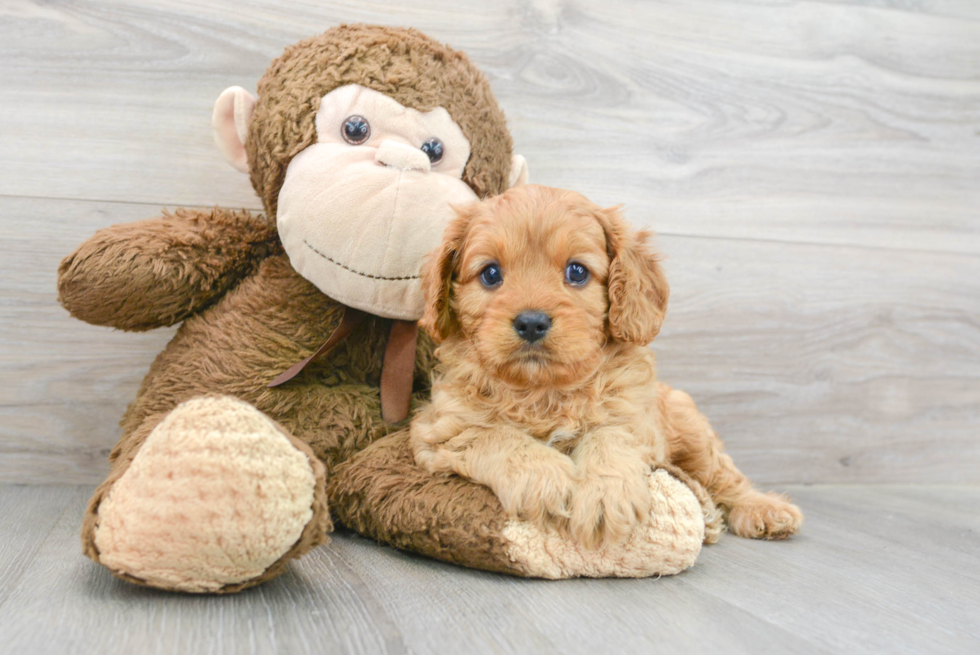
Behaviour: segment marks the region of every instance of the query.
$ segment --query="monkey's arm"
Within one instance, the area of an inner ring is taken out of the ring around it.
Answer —
[[[90,323],[135,331],[141,331],[177,323],[212,303],[255,267],[261,260],[280,248],[275,227],[262,216],[246,212],[216,208],[211,210],[181,209],[150,220],[112,226],[99,231],[61,262],[58,273],[59,302],[75,317]]]

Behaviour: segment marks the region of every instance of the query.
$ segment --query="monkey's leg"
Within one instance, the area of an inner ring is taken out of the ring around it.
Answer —
[[[151,415],[119,445],[112,472],[90,500],[81,536],[85,553],[119,577],[132,582],[170,590],[222,593],[237,591],[274,577],[284,570],[287,561],[326,541],[331,526],[325,492],[326,470],[308,446],[250,404],[227,396],[194,397],[165,414]]]
[[[735,534],[742,537],[768,539],[782,539],[798,532],[803,519],[802,512],[785,498],[772,492],[763,493],[753,489],[750,480],[736,468],[730,456],[725,453],[723,444],[688,394],[661,384],[668,427],[670,461],[685,471],[704,486],[715,502],[724,511],[729,528]]]
[[[385,423],[382,418],[379,388],[364,384],[342,384],[328,387],[314,378],[261,392],[253,401],[256,406],[278,420],[297,438],[308,444],[312,451],[326,466],[329,475],[338,464],[396,428]],[[412,405],[416,407],[422,394],[416,394]]]

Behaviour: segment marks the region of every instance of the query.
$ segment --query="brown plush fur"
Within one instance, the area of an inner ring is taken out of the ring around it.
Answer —
[[[646,246],[647,233],[633,233],[616,208],[603,210],[576,193],[527,185],[462,210],[422,272],[428,301],[422,324],[442,343],[438,351],[442,367],[433,387],[433,400],[412,422],[411,435],[417,463],[434,473],[455,473],[490,487],[510,514],[525,520],[556,524],[589,548],[622,540],[649,514],[651,501],[645,477],[650,468],[676,464],[707,489],[715,502],[727,513],[730,529],[742,537],[785,538],[798,530],[803,514],[784,499],[756,491],[723,451],[721,442],[687,395],[656,382],[654,354],[645,346],[658,333],[666,309],[668,286],[655,257]],[[519,338],[513,320],[524,311],[541,311],[551,318],[551,329],[533,345]],[[564,274],[570,261],[585,265],[592,277],[582,285],[569,284]],[[488,289],[479,274],[492,262],[502,272],[503,283]]]
[[[512,152],[512,144],[503,113],[498,107],[486,78],[463,53],[452,50],[415,30],[364,25],[343,25],[289,47],[270,67],[258,86],[258,100],[246,145],[253,186],[262,198],[269,215],[276,215],[276,202],[288,164],[294,156],[316,141],[315,115],[323,95],[342,85],[355,84],[386,94],[405,106],[424,111],[444,107],[460,126],[470,143],[471,155],[462,177],[481,198],[498,194],[507,188]]]
[[[408,440],[407,429],[380,439],[339,466],[328,483],[328,495],[338,520],[354,530],[395,547],[416,551],[444,561],[495,571],[526,575],[525,571],[512,563],[506,554],[507,542],[502,533],[507,517],[493,493],[485,487],[472,484],[459,477],[435,477],[416,465]]]
[[[333,352],[307,367],[298,378],[274,390],[265,387],[275,376],[319,347],[339,322],[341,307],[294,271],[281,249],[275,227],[276,201],[288,161],[316,139],[314,119],[320,97],[341,84],[357,83],[390,95],[404,105],[421,110],[444,106],[467,136],[473,150],[463,178],[480,197],[504,190],[510,168],[511,138],[484,76],[463,56],[413,30],[366,26],[342,26],[291,47],[271,65],[259,84],[259,100],[249,128],[248,154],[252,183],[268,212],[266,216],[216,209],[210,211],[180,210],[156,219],[104,229],[83,244],[59,267],[59,300],[73,315],[87,322],[130,330],[143,330],[184,321],[174,338],[157,358],[122,421],[123,435],[111,454],[113,469],[91,500],[81,534],[86,554],[99,561],[93,538],[100,503],[128,467],[153,428],[178,404],[196,396],[219,393],[247,401],[277,422],[324,465],[316,469],[319,490],[331,469],[392,429],[380,418],[379,377],[390,321],[372,317]],[[318,490],[313,520],[298,544],[260,579],[277,574],[286,560],[322,542],[330,525],[326,502]],[[415,403],[427,395],[432,362],[432,343],[423,335],[418,346],[414,376]]]
[[[486,570],[521,576],[539,577],[542,572],[528,568],[527,563],[515,560],[508,554],[511,543],[502,533],[509,518],[494,493],[486,486],[473,484],[458,476],[433,476],[416,464],[408,430],[402,430],[380,439],[338,466],[328,484],[328,496],[338,520],[362,534],[395,547],[415,551],[440,560]],[[706,522],[705,543],[717,541],[721,526],[714,505],[701,485],[677,467],[667,466],[669,473],[688,486],[699,500]]]
[[[280,252],[274,222],[245,211],[216,209],[209,211],[181,209],[153,220],[116,226],[99,232],[62,261],[58,273],[59,300],[78,318],[89,323],[136,331],[172,325],[202,310],[255,270],[261,260],[273,253]],[[107,274],[125,268],[126,275]]]

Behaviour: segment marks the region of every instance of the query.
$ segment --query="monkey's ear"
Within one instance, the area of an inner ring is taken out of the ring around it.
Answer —
[[[223,91],[215,103],[212,119],[212,125],[215,141],[219,149],[230,164],[241,172],[248,173],[248,164],[245,143],[247,138],[249,122],[256,105],[256,98],[242,87],[232,86]]]
[[[522,155],[514,154],[512,158],[511,167],[509,177],[509,188],[523,185],[528,183],[529,176],[527,164],[525,159]]]
[[[423,315],[418,324],[438,343],[460,333],[460,326],[452,305],[452,287],[464,243],[466,231],[473,216],[478,209],[479,202],[461,208],[453,207],[456,217],[448,224],[440,244],[425,257],[422,268],[421,279],[425,305]]]
[[[606,234],[607,246],[611,259],[607,280],[607,289],[609,301],[608,328],[612,337],[618,341],[645,345],[652,341],[659,332],[666,312],[669,293],[669,286],[660,266],[657,255],[650,251],[647,243],[650,233],[644,230],[634,231],[621,215],[620,206],[598,211],[598,218]]]

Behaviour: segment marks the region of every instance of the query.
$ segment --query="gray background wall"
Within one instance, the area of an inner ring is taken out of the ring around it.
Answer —
[[[60,259],[101,226],[156,216],[162,206],[260,207],[245,178],[225,164],[212,143],[209,122],[213,101],[233,83],[251,88],[282,47],[344,21],[412,25],[470,54],[489,76],[536,183],[578,189],[602,204],[625,203],[631,221],[655,228],[674,291],[667,323],[656,344],[662,379],[690,391],[713,421],[741,468],[761,482],[980,482],[980,4],[971,0],[623,1],[289,2],[71,2],[44,4],[5,0],[0,5],[0,482],[98,482],[106,470],[105,457],[118,435],[116,421],[172,329],[143,334],[119,333],[73,321],[56,303],[55,270]]]

